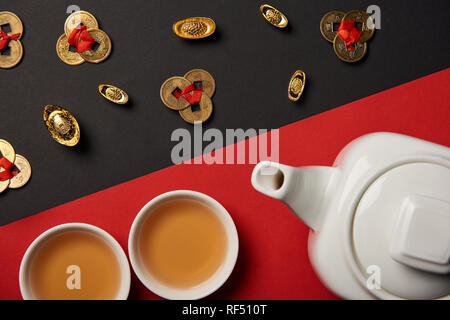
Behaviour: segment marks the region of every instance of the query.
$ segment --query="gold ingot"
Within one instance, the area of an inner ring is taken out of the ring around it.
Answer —
[[[211,74],[205,70],[201,69],[192,69],[185,74],[184,77],[186,79],[192,83],[197,82],[201,82],[203,91],[203,93],[207,95],[211,98],[214,95],[216,86],[215,81]]]
[[[199,110],[193,110],[191,106],[182,110],[178,111],[183,119],[184,120],[189,123],[193,124],[197,122],[204,122],[211,116],[213,109],[213,105],[211,99],[207,95],[203,94],[199,103]]]
[[[321,33],[326,40],[332,43],[333,43],[335,37],[337,33],[334,29],[334,24],[340,24],[345,14],[344,12],[335,10],[327,13],[323,16],[320,22],[320,29]]]
[[[267,4],[264,4],[260,6],[260,11],[264,18],[271,24],[279,28],[283,28],[287,26],[288,22],[288,20],[286,16],[277,9]]]
[[[64,30],[67,37],[69,37],[72,31],[79,26],[81,25],[79,24],[85,25],[88,29],[91,28],[98,29],[99,25],[94,15],[86,11],[77,11],[69,15],[69,16],[66,20],[64,27]]]
[[[356,48],[353,50],[348,50],[346,43],[337,35],[334,40],[333,45],[335,53],[338,57],[340,59],[345,62],[352,63],[359,61],[366,55],[367,49],[367,42],[357,42],[352,45]]]
[[[290,81],[289,83],[288,92],[288,96],[291,101],[298,101],[301,96],[304,90],[305,85],[306,81],[306,74],[301,70],[297,70],[292,76]]]
[[[10,180],[9,188],[13,189],[17,189],[22,187],[26,184],[27,184],[31,176],[31,166],[27,159],[23,156],[17,154],[16,157],[14,164],[19,170],[18,174],[12,178]]]
[[[173,24],[173,30],[175,34],[179,37],[186,39],[198,39],[207,37],[214,33],[216,27],[215,23],[212,19],[204,17],[193,17],[181,20],[180,20]]]
[[[352,10],[348,12],[347,12],[342,19],[344,21],[353,21],[358,22],[362,24],[362,29],[361,27],[362,32],[358,40],[359,43],[365,42],[369,40],[373,37],[375,30],[375,24],[370,14],[365,11],[361,10]]]
[[[100,94],[105,98],[110,101],[117,104],[125,104],[128,102],[129,98],[127,93],[121,89],[112,85],[105,84],[101,84],[98,89]]]
[[[59,143],[68,146],[75,146],[79,142],[80,138],[80,129],[78,123],[73,115],[68,111],[58,106],[54,105],[49,105],[44,108],[44,121],[47,128],[50,133],[54,139]]]
[[[182,90],[192,83],[183,77],[175,76],[166,80],[162,85],[160,89],[160,96],[163,103],[169,108],[175,110],[181,110],[186,109],[190,105],[188,101],[181,97],[177,98],[172,94],[176,90]]]
[[[58,40],[56,44],[56,51],[59,58],[65,63],[69,65],[79,65],[85,62],[85,60],[76,52],[74,52],[70,51],[70,45],[68,42],[68,37],[64,34],[62,34]]]
[[[11,12],[6,11],[2,11],[1,13],[0,11],[0,26],[4,25],[9,24],[11,31],[7,35],[11,35],[19,33],[20,34],[19,39],[20,39],[23,33],[23,25],[20,18],[15,14]]]
[[[94,39],[97,44],[99,44],[98,48],[94,51],[93,49],[79,53],[80,56],[86,61],[92,63],[99,63],[103,61],[108,58],[111,52],[112,46],[111,40],[107,34],[103,31],[99,29],[86,29],[91,35]]]

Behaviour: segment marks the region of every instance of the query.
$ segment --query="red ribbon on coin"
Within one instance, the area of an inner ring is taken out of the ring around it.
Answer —
[[[14,164],[4,157],[1,157],[0,160],[0,168],[2,168],[5,170],[1,172],[0,173],[0,181],[5,181],[10,179],[18,174],[18,171],[11,171],[11,170],[14,166]]]
[[[341,21],[341,23],[337,31],[337,35],[339,36],[342,41],[344,41],[349,51],[355,50],[355,47],[352,45],[358,41],[361,35],[362,31],[357,29],[355,26],[355,21]]]
[[[10,40],[12,40],[17,41],[19,38],[21,34],[20,33],[14,34],[10,36],[4,31],[0,29],[0,39],[1,37],[0,44],[0,52],[5,50],[8,46]]]
[[[68,43],[72,46],[76,48],[78,53],[79,53],[90,50],[95,42],[95,41],[91,34],[87,31],[87,27],[84,25],[80,25],[80,26],[74,29],[71,33],[68,39]]]
[[[201,87],[196,89],[194,84],[192,84],[181,90],[181,92],[177,90],[174,91],[173,94],[177,99],[181,97],[188,101],[190,105],[193,105],[199,103],[201,99],[203,88]],[[189,93],[193,92],[192,95]]]

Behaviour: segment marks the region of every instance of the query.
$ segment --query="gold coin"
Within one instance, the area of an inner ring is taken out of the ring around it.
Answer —
[[[201,101],[200,99],[199,105],[199,109],[197,110],[193,110],[193,106],[184,109],[179,111],[180,114],[183,119],[187,122],[193,124],[196,122],[204,122],[211,116],[213,108],[213,105],[211,100],[208,95],[202,94]]]
[[[333,42],[336,35],[336,32],[334,27],[336,24],[340,24],[341,21],[345,14],[344,12],[340,11],[330,11],[323,16],[320,22],[320,29],[321,33],[326,40],[330,42]]]
[[[201,69],[195,69],[188,71],[183,77],[192,83],[197,82],[201,82],[202,87],[203,89],[203,93],[207,94],[210,98],[214,95],[216,86],[215,81],[211,74],[205,70]]]
[[[15,151],[13,147],[8,141],[1,139],[0,140],[0,157],[2,156],[4,157],[12,163],[14,163],[15,159]]]
[[[11,40],[9,43],[10,50],[9,55],[4,54],[0,54],[0,68],[8,69],[13,67],[17,65],[21,60],[23,56],[23,48],[21,43],[20,40],[14,41],[16,40]]]
[[[0,150],[1,154],[0,156],[2,156],[9,160],[10,162],[14,163],[16,156],[13,146],[7,141],[2,139],[0,139]],[[10,179],[4,181],[0,181],[0,193],[1,193],[6,189],[7,189],[10,183]],[[5,170],[2,168],[0,168],[0,172]]]
[[[121,89],[112,85],[105,84],[101,84],[98,89],[100,94],[105,98],[110,101],[117,104],[125,104],[128,102],[129,98],[127,93]]]
[[[185,109],[190,106],[189,102],[182,97],[177,98],[172,94],[176,90],[182,90],[192,83],[183,77],[176,76],[168,79],[162,84],[160,91],[160,96],[163,103],[169,108],[175,110],[180,110]]]
[[[8,180],[2,181],[0,181],[0,194],[7,189],[10,183],[10,182],[9,178]]]
[[[288,96],[290,100],[295,101],[299,100],[299,99],[302,94],[303,93],[306,81],[306,74],[301,70],[297,70],[292,76],[289,84],[288,91]]]
[[[342,19],[342,20],[347,21],[353,21],[358,22],[362,24],[362,29],[361,27],[362,32],[358,41],[359,42],[365,42],[369,40],[373,37],[375,30],[375,25],[374,21],[370,15],[366,12],[362,10],[352,10],[348,12],[345,15]]]
[[[73,115],[68,111],[58,106],[53,105],[49,105],[44,108],[44,121],[47,128],[50,133],[54,139],[59,143],[68,146],[75,146],[79,142],[80,138],[80,129],[78,123]]]
[[[88,62],[93,63],[99,63],[107,59],[111,52],[112,44],[110,39],[108,35],[103,31],[99,29],[88,29],[87,31],[89,32],[99,46],[94,50],[90,50],[79,53],[82,58]]]
[[[367,51],[367,42],[361,42],[363,43],[358,42],[354,44],[355,50],[348,50],[345,42],[341,40],[339,36],[337,35],[334,40],[333,47],[335,52],[339,59],[343,61],[351,63],[356,62],[362,59],[365,55]]]
[[[0,11],[0,26],[8,24],[11,30],[8,34],[9,35],[17,34],[18,33],[20,34],[19,39],[20,39],[23,33],[23,25],[21,19],[15,14],[11,12],[6,11],[2,11],[1,13]]]
[[[187,39],[198,39],[207,37],[213,34],[216,28],[215,22],[212,19],[204,17],[194,17],[180,20],[173,24],[173,30],[175,34],[179,37]]]
[[[99,25],[95,17],[90,13],[86,11],[78,11],[73,13],[67,18],[64,26],[64,30],[67,37],[69,37],[72,31],[76,28],[81,24],[85,25],[88,29],[92,28],[97,29],[99,28]]]
[[[14,164],[19,170],[18,174],[12,178],[10,180],[9,188],[14,189],[20,188],[26,184],[29,180],[31,176],[31,168],[30,164],[26,158],[18,154],[17,153],[16,158]]]
[[[279,28],[283,28],[287,26],[288,22],[286,16],[277,9],[267,4],[264,4],[260,6],[260,11],[264,18],[271,24]]]
[[[74,52],[70,51],[70,44],[68,43],[68,39],[66,35],[62,34],[58,40],[56,44],[56,51],[59,58],[65,63],[69,65],[79,65],[85,62],[85,60],[76,52]]]

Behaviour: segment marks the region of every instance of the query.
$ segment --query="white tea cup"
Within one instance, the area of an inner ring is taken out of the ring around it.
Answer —
[[[93,225],[82,223],[68,223],[56,226],[44,232],[35,239],[29,246],[24,255],[20,266],[19,279],[20,290],[24,300],[35,300],[37,298],[33,292],[31,283],[30,282],[30,271],[34,256],[42,245],[53,237],[66,232],[77,231],[87,232],[97,236],[105,242],[110,248],[114,254],[119,266],[120,280],[119,288],[114,299],[117,300],[126,300],[128,296],[130,288],[131,276],[128,260],[121,246],[109,233]]]
[[[236,227],[231,217],[225,208],[218,202],[212,198],[202,193],[186,190],[178,190],[165,193],[158,196],[153,199],[144,206],[137,215],[132,225],[129,236],[128,245],[130,261],[133,269],[140,281],[150,290],[163,298],[177,300],[188,300],[199,299],[209,295],[214,292],[223,285],[233,271],[238,255],[239,242]],[[146,268],[140,256],[139,249],[139,234],[144,223],[156,208],[169,201],[182,199],[185,200],[196,200],[207,206],[216,216],[220,221],[225,230],[227,247],[224,259],[221,265],[212,276],[205,281],[193,287],[186,288],[169,286],[161,281]]]

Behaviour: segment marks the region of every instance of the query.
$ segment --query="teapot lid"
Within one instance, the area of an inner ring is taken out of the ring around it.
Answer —
[[[380,288],[394,296],[407,299],[437,299],[450,295],[450,169],[446,166],[425,162],[413,162],[395,167],[380,175],[364,192],[356,208],[352,226],[353,251],[359,266],[364,274],[369,270],[377,270]]]

